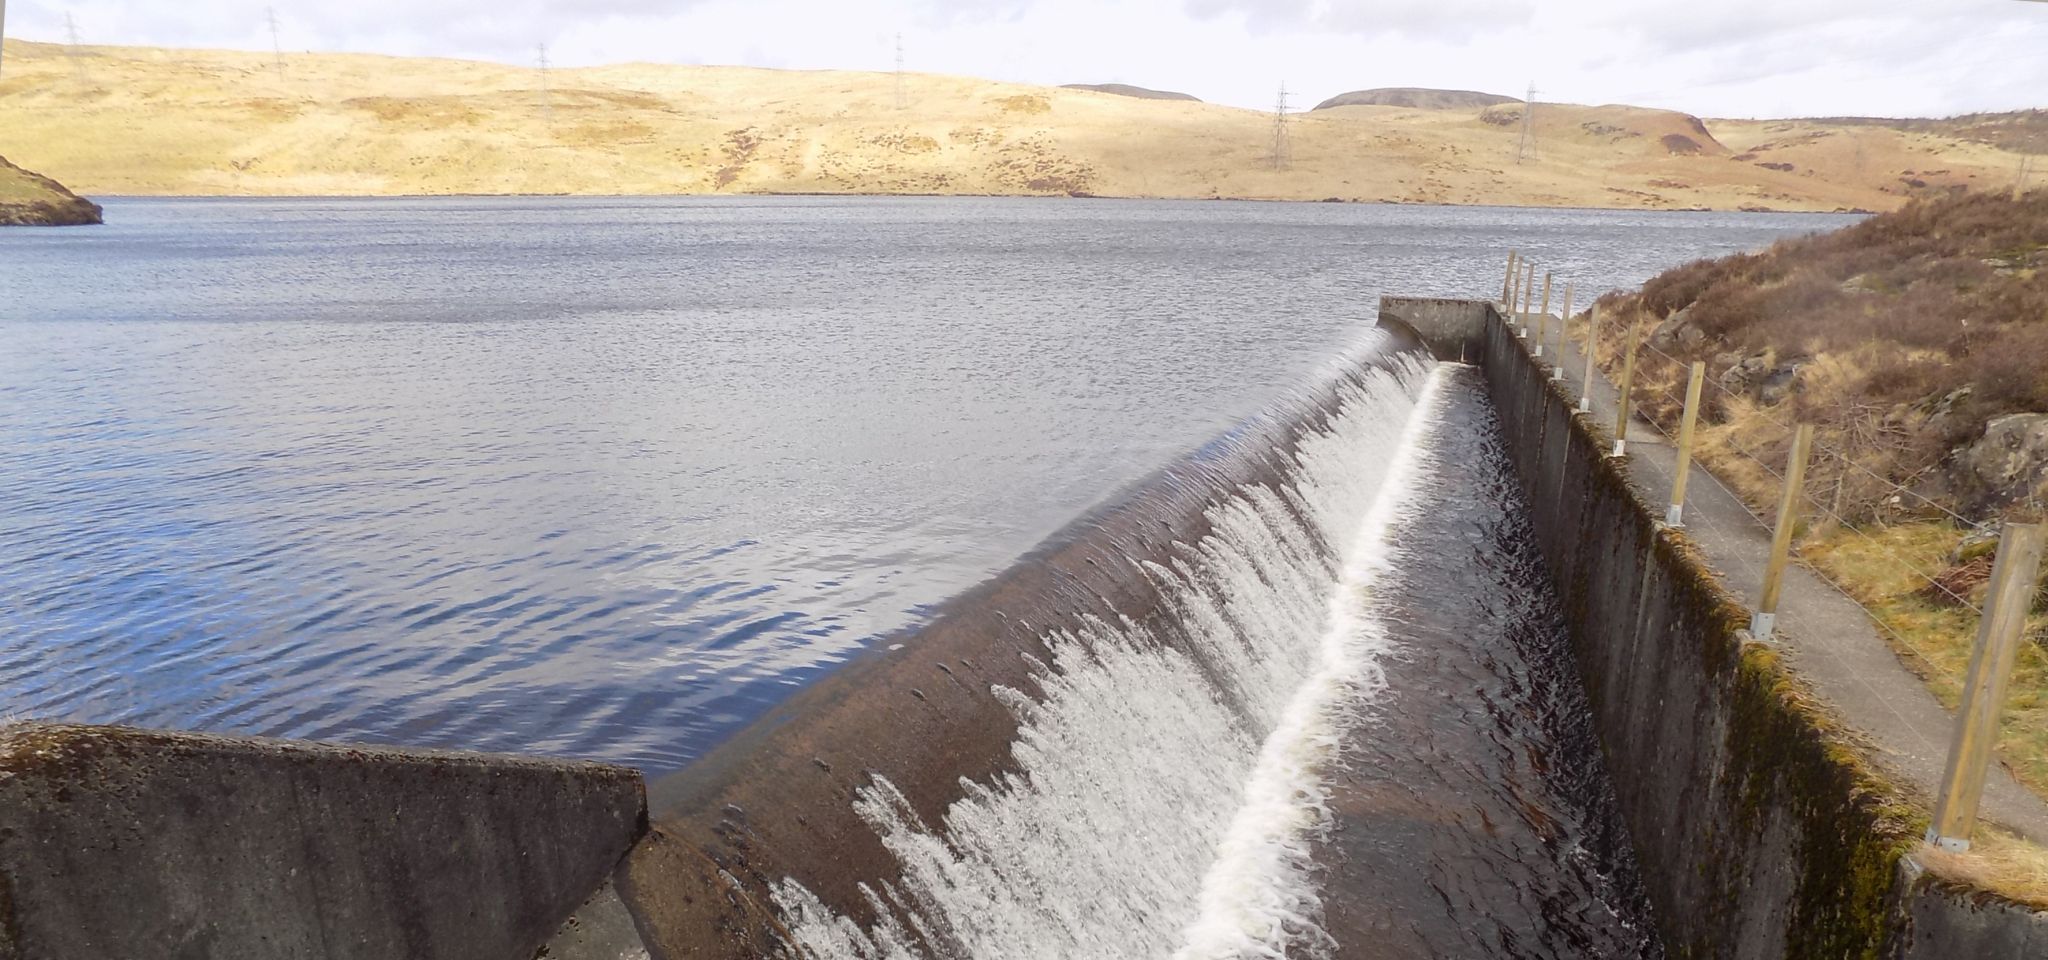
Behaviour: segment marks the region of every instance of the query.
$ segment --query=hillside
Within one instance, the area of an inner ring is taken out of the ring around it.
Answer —
[[[1654,354],[1646,372],[1676,376],[1675,362],[1705,361],[1709,376],[1732,392],[1717,392],[1708,414],[1727,423],[1767,414],[1815,423],[1823,441],[1843,450],[1870,475],[1851,470],[1832,508],[1852,520],[1895,520],[1950,511],[1976,519],[1995,519],[2010,510],[2048,498],[2048,298],[2048,190],[2034,190],[2022,199],[1990,194],[1922,202],[1834,233],[1782,242],[1763,252],[1699,262],[1660,274],[1633,295],[1612,295],[1601,301],[1612,324],[1641,323]],[[2042,445],[2007,450],[2003,443],[2016,415],[2043,434]],[[1892,495],[1894,482],[1915,492],[1903,500]],[[1669,399],[1652,399],[1649,410],[1663,410]]]
[[[1670,431],[1678,420],[1689,362],[1705,362],[1709,376],[1696,450],[1702,462],[1763,517],[1773,509],[1794,423],[1816,427],[1799,555],[1879,616],[1903,657],[1949,705],[1955,704],[1978,618],[1965,604],[1982,604],[1999,520],[2048,520],[2048,262],[2048,188],[2014,199],[2009,192],[1922,201],[1833,233],[1781,242],[1766,251],[1689,264],[1652,279],[1638,292],[1602,297],[1601,361],[1615,377],[1631,325],[1645,334],[1635,396],[1645,413]],[[2021,656],[2000,743],[2013,775],[2048,796],[2048,616],[2035,617],[2029,654]],[[1584,343],[1584,317],[1573,328]]]
[[[0,156],[0,226],[59,226],[96,224],[101,222],[101,208],[96,204],[77,196],[56,181],[20,168]]]
[[[1825,151],[1756,143],[1779,135],[1751,122],[1725,125],[1659,109],[1538,104],[1532,154],[1518,163],[1520,103],[1450,110],[1371,105],[1330,107],[1289,118],[1285,164],[1275,169],[1271,114],[1217,105],[921,74],[902,77],[903,109],[896,109],[898,79],[892,74],[633,64],[549,72],[481,62],[339,54],[291,54],[280,73],[267,53],[83,46],[73,59],[58,45],[8,41],[0,89],[0,150],[83,191],[105,194],[239,195],[851,193],[1011,194],[1253,198],[1640,208],[1890,209],[1915,192],[2011,182],[2019,158],[1992,144],[1873,126],[1829,127]]]

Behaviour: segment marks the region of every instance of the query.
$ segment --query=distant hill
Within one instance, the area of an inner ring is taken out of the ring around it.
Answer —
[[[1348,106],[1389,106],[1415,109],[1442,110],[1480,109],[1501,104],[1521,103],[1520,99],[1474,91],[1400,87],[1396,88],[1378,88],[1348,92],[1327,99],[1313,109],[1320,110]]]
[[[1142,99],[1201,102],[1198,98],[1184,93],[1156,90],[1138,86],[1118,83],[1104,84],[1063,84],[1062,88],[1067,89],[1086,90]]]
[[[1466,103],[1447,109],[1348,108],[1301,112],[1287,121],[1287,164],[1272,164],[1273,114],[1262,110],[944,75],[640,64],[552,70],[544,82],[532,67],[435,58],[285,53],[281,71],[272,52],[83,46],[84,72],[62,45],[7,40],[0,94],[0,140],[12,160],[90,194],[195,196],[867,194],[1216,198],[1659,209],[1889,210],[1914,197],[2011,189],[2022,159],[1975,123],[1927,131],[1864,123],[1701,119],[1667,109],[1539,103],[1524,133],[1522,102],[1478,93],[1363,91],[1375,103]]]
[[[2036,154],[2048,153],[2048,110],[2033,109],[2012,112],[1968,114],[1936,119],[1903,119],[1860,117],[1831,117],[1809,118],[1804,122],[1834,126],[1876,126],[1914,133],[1934,133]]]
[[[0,226],[59,226],[101,223],[101,207],[77,196],[56,181],[23,169],[0,157]]]

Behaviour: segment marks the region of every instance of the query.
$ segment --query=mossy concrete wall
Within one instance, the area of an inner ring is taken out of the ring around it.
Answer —
[[[2043,917],[1984,892],[1928,881],[1908,856],[1926,822],[1924,812],[1872,766],[1768,646],[1748,637],[1746,611],[1680,533],[1661,526],[1662,509],[1637,494],[1606,430],[1576,413],[1576,395],[1550,379],[1490,304],[1472,303],[1484,318],[1479,356],[1534,513],[1533,525],[1567,612],[1574,648],[1661,934],[1673,958],[1899,958],[2044,956]],[[1464,350],[1465,332],[1453,321],[1440,326],[1439,354]],[[1456,309],[1435,305],[1424,317],[1458,317]]]
[[[19,960],[374,958],[528,960],[605,882],[646,828],[644,786],[635,771],[595,764],[467,754],[389,750],[71,725],[25,724],[0,729],[0,959]]]

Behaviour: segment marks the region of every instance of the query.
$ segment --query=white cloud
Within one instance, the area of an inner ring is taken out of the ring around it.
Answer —
[[[565,0],[275,0],[285,48],[446,55],[527,64],[542,41],[563,66],[630,60],[885,70],[893,64],[893,35],[903,34],[910,69],[1041,83],[1119,81],[1185,91],[1213,101],[1264,109],[1283,80],[1302,103],[1369,86],[1445,86],[1517,94],[1533,79],[1548,99],[1644,103],[1712,115],[1924,115],[2045,105],[2048,78],[2048,4],[1998,0],[1235,0]],[[12,0],[8,32],[19,37],[61,41],[65,11],[74,12],[86,42],[268,48],[265,0]]]

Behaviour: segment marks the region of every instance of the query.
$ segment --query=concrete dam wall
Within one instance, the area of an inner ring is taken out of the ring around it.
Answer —
[[[590,764],[48,724],[22,724],[0,730],[0,957],[24,960],[362,958],[426,957],[495,960],[530,957],[607,877],[645,828],[644,788],[633,770]]]
[[[1854,749],[1767,648],[1746,639],[1747,614],[1633,487],[1603,432],[1575,410],[1487,303],[1389,299],[1380,328],[1305,388],[1084,516],[1006,572],[779,707],[687,770],[645,786],[634,772],[596,765],[49,725],[19,725],[0,732],[0,958],[171,957],[753,958],[1472,957],[1901,958],[2037,956],[2048,952],[2043,916],[1921,869],[1909,855],[1925,816]]]
[[[1928,820],[1924,802],[1908,797],[1872,763],[1769,648],[1748,636],[1748,612],[1678,532],[1662,526],[1662,505],[1649,503],[1630,482],[1624,462],[1607,456],[1615,438],[1577,411],[1577,397],[1532,358],[1524,339],[1487,303],[1388,298],[1382,317],[1413,324],[1439,355],[1480,355],[1530,502],[1536,535],[1570,621],[1573,646],[1664,943],[1674,956],[1784,958],[1883,957],[2028,957],[2048,955],[2048,916],[1962,883],[1929,874],[1909,857]]]

